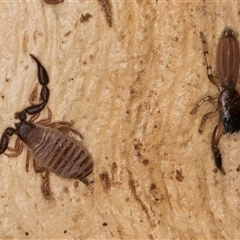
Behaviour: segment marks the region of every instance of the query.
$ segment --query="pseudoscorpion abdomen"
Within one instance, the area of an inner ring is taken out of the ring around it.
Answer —
[[[38,130],[42,129],[45,131],[38,131],[43,132],[41,141],[31,149],[28,146],[28,149],[31,153],[33,157],[41,166],[58,175],[64,178],[69,178],[80,179],[80,180],[92,172],[93,164],[92,157],[84,146],[73,138],[62,132],[56,129],[39,125],[37,125]]]

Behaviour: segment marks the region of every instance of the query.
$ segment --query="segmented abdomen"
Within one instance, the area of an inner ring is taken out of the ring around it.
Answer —
[[[90,154],[85,147],[73,138],[64,133],[63,133],[58,130],[47,127],[37,126],[40,128],[44,129],[44,133],[42,137],[42,141],[32,149],[29,149],[34,159],[46,169],[64,178],[69,178],[80,179],[80,180],[92,172],[93,168],[93,163],[92,158]]]

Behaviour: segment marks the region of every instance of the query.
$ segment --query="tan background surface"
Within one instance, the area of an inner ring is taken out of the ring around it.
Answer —
[[[240,176],[236,169],[240,163],[240,134],[226,135],[220,141],[226,176],[216,173],[210,146],[212,130],[218,122],[217,118],[208,121],[202,135],[197,132],[202,115],[214,108],[208,104],[201,108],[195,116],[190,115],[190,111],[200,99],[208,95],[218,96],[217,89],[207,80],[199,32],[203,31],[209,43],[210,59],[215,71],[216,44],[225,27],[229,25],[240,36],[240,2],[171,2],[148,0],[115,1],[111,0],[113,24],[112,29],[108,25],[98,0],[66,1],[62,4],[49,6],[40,1],[0,1],[0,33],[0,97],[0,132],[15,122],[14,113],[29,105],[29,100],[32,92],[38,85],[36,75],[36,64],[29,58],[30,53],[36,55],[48,71],[50,78],[49,86],[51,93],[48,105],[53,112],[53,121],[73,121],[75,128],[84,135],[84,144],[92,154],[95,166],[90,178],[95,181],[91,190],[79,181],[62,179],[51,173],[50,178],[53,200],[48,201],[43,198],[40,188],[41,184],[41,176],[34,173],[32,166],[29,173],[25,172],[25,150],[19,157],[10,159],[2,154],[0,158],[0,238],[63,239],[199,239],[240,239],[240,215]],[[92,15],[88,22],[80,22],[81,15],[88,13]]]

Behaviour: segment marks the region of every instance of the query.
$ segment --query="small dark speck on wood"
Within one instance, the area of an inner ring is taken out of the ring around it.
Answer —
[[[46,200],[52,200],[53,196],[52,198],[51,188],[50,190],[49,175],[49,173],[46,169],[45,173],[42,174],[42,183],[41,190],[43,195]]]
[[[180,170],[176,170],[176,180],[180,182],[182,182],[184,179],[183,172],[181,168]]]
[[[104,171],[106,172],[104,172],[99,175],[103,186],[104,190],[108,191],[111,187],[111,183],[110,178],[108,172]]]
[[[85,15],[83,14],[81,15],[80,22],[88,22],[89,20],[92,16],[91,14],[87,13]]]
[[[108,23],[111,28],[112,25],[112,16],[111,9],[111,5],[109,1],[110,0],[98,0],[100,4],[103,8],[103,9],[105,12],[106,18]]]
[[[45,3],[50,4],[57,4],[62,3],[65,1],[63,0],[44,0]]]

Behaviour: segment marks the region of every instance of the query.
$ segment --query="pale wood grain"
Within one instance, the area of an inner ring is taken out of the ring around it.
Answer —
[[[10,159],[2,154],[0,158],[0,238],[63,239],[219,239],[240,239],[239,173],[235,171],[240,162],[240,134],[227,135],[222,138],[220,144],[226,176],[216,173],[210,146],[211,134],[219,119],[211,119],[207,123],[202,135],[197,132],[202,115],[210,110],[212,106],[205,105],[193,116],[190,111],[201,98],[210,95],[217,96],[217,90],[207,78],[199,32],[203,31],[209,43],[210,59],[214,71],[215,67],[216,44],[226,25],[240,34],[239,19],[240,2],[219,3],[215,2],[151,1],[111,1],[112,9],[112,28],[107,25],[105,15],[97,1],[67,1],[58,5],[47,5],[42,1],[30,1],[0,1],[0,27],[1,31],[0,38],[1,47],[0,56],[0,97],[1,121],[0,132],[15,122],[14,113],[29,105],[29,101],[32,91],[38,86],[36,75],[36,64],[29,58],[30,53],[36,55],[48,71],[50,78],[50,100],[48,106],[52,109],[54,121],[73,121],[76,129],[80,131],[84,137],[84,144],[92,154],[94,161],[94,171],[90,178],[95,181],[90,189],[80,182],[62,179],[51,173],[49,177],[54,200],[46,201],[41,194],[41,177],[30,168],[30,173],[25,172],[25,152],[17,158]],[[82,14],[91,14],[87,22],[80,22]],[[45,109],[41,115],[47,114]]]

